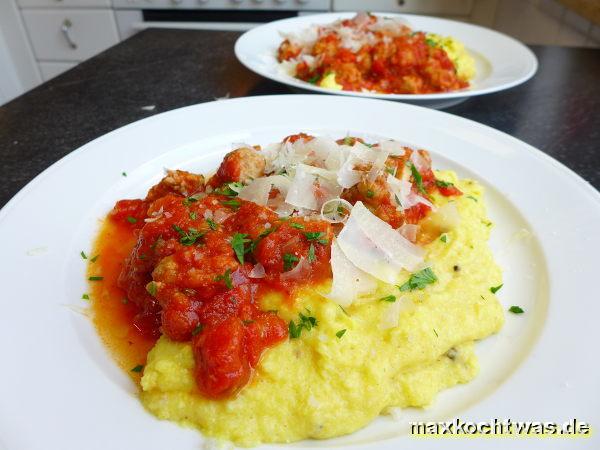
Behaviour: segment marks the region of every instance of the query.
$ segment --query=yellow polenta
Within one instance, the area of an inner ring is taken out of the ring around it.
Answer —
[[[446,233],[445,242],[438,238],[426,246],[426,259],[439,280],[424,289],[403,293],[394,286],[382,285],[372,295],[343,310],[336,304],[319,294],[328,291],[328,286],[319,286],[299,294],[292,309],[284,305],[274,296],[264,299],[264,308],[277,308],[284,319],[295,320],[307,307],[318,322],[317,328],[302,332],[300,339],[291,339],[267,351],[257,368],[254,378],[235,398],[217,401],[208,400],[197,393],[193,373],[194,362],[190,344],[172,342],[163,336],[149,354],[142,381],[142,400],[147,409],[159,417],[197,428],[209,436],[230,440],[239,445],[248,446],[269,442],[289,442],[307,438],[327,438],[350,433],[366,425],[389,407],[427,407],[441,389],[471,380],[478,372],[477,360],[473,352],[473,342],[498,331],[504,321],[502,309],[489,287],[501,284],[501,273],[487,245],[491,224],[487,219],[480,186],[475,181],[458,181],[452,172],[437,172],[437,178],[454,182],[464,192],[464,196],[452,198],[460,215],[460,224]],[[390,314],[398,312],[398,304],[378,300],[389,294],[396,295],[401,305],[398,325],[389,329],[383,326]],[[447,198],[435,197],[437,206],[447,202]],[[340,339],[336,334],[341,330],[347,330]]]

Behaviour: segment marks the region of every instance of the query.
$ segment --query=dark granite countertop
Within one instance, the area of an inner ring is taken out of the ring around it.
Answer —
[[[169,30],[151,30],[144,31],[1,107],[0,114],[0,207],[40,172],[62,157],[89,141],[123,125],[160,112],[225,96],[235,97],[253,95],[293,93],[288,87],[264,79],[244,68],[234,57],[233,46],[239,34],[234,32]],[[473,98],[446,111],[483,123],[508,133],[540,149],[568,166],[598,189],[600,184],[600,50],[592,49],[539,46],[533,48],[541,64],[536,76],[525,84],[507,91]],[[141,107],[155,105],[155,110],[146,110]]]

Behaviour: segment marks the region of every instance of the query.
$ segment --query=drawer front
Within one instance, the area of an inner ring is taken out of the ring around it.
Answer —
[[[110,0],[17,0],[18,5],[23,8],[60,8],[71,7],[86,8],[111,7],[111,3]]]
[[[22,14],[37,60],[64,61],[82,61],[117,43],[119,39],[113,12],[106,10],[24,10]]]
[[[441,15],[469,15],[473,4],[473,0],[370,0],[368,3],[368,10],[373,11],[422,14]],[[363,0],[333,0],[333,7],[334,11],[358,11],[365,10],[366,2]]]
[[[39,65],[40,71],[42,75],[43,80],[47,81],[72,68],[76,66],[76,63],[54,62],[40,62]]]

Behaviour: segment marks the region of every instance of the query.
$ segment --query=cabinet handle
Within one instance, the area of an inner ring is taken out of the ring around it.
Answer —
[[[72,27],[72,23],[70,19],[65,19],[62,24],[61,29],[62,32],[67,42],[71,49],[77,49],[78,45],[77,44],[72,38],[70,32]]]

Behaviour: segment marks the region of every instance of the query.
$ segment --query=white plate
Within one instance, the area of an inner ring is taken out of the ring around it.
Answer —
[[[413,29],[454,37],[462,41],[476,62],[477,74],[468,89],[453,92],[430,94],[388,94],[331,90],[299,80],[283,72],[276,59],[277,50],[283,39],[279,33],[299,32],[313,24],[327,24],[339,19],[353,17],[355,13],[327,13],[274,21],[249,30],[238,39],[235,45],[235,53],[240,62],[253,71],[267,78],[300,89],[323,93],[395,100],[433,107],[447,107],[470,97],[499,91],[513,87],[526,81],[534,75],[537,69],[537,59],[530,49],[518,41],[501,33],[482,27],[461,22],[425,16],[384,13],[373,13],[382,16],[403,18]]]
[[[78,312],[87,305],[80,295],[87,290],[80,250],[88,251],[99,222],[117,199],[140,196],[162,176],[163,167],[211,171],[234,142],[268,143],[298,131],[344,136],[347,132],[392,137],[431,150],[435,167],[455,169],[461,176],[474,177],[487,186],[486,200],[495,226],[490,244],[504,271],[505,285],[498,295],[504,306],[519,305],[526,309],[523,315],[508,314],[503,331],[478,344],[482,372],[473,382],[443,392],[432,407],[424,411],[405,410],[401,423],[384,416],[356,434],[328,441],[298,443],[295,447],[324,447],[358,445],[362,448],[465,448],[469,446],[503,448],[507,440],[416,439],[407,434],[405,421],[412,418],[489,420],[493,418],[564,421],[575,418],[600,426],[600,361],[596,356],[600,333],[600,303],[597,284],[600,247],[600,195],[581,178],[541,152],[509,136],[479,124],[440,112],[397,103],[347,97],[294,95],[237,99],[195,105],[155,116],[124,127],[95,140],[57,162],[28,185],[0,211],[0,247],[2,254],[0,336],[0,444],[11,450],[56,449],[199,449],[201,434],[158,419],[146,412],[136,397],[134,385],[109,357],[89,320]],[[598,433],[590,439],[510,439],[510,446],[526,448],[572,448],[598,443]]]

